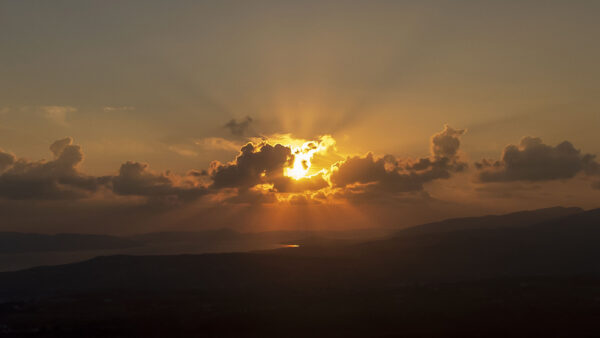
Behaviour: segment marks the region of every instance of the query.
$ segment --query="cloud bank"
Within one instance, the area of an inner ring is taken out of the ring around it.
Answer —
[[[131,196],[141,196],[155,198],[175,198],[183,201],[194,200],[208,193],[206,187],[196,180],[198,176],[195,172],[191,172],[186,176],[182,177],[168,173],[157,173],[149,169],[149,164],[129,161],[121,165],[118,175],[103,179],[109,182],[113,192],[118,195]]]
[[[49,147],[55,159],[48,161],[30,161],[26,159],[18,159],[13,155],[4,152],[0,153],[0,197],[11,199],[66,199],[87,197],[98,189],[98,181],[95,177],[87,176],[79,171],[79,166],[84,157],[81,147],[73,144],[72,138],[65,138],[55,142]]]
[[[47,226],[56,229],[76,231],[81,223],[90,231],[111,227],[113,233],[132,228],[146,231],[153,226],[203,226],[247,226],[258,229],[266,225],[275,228],[289,226],[302,227],[308,224],[329,227],[332,223],[343,227],[352,224],[357,227],[373,224],[419,223],[434,218],[458,216],[481,211],[481,207],[524,203],[541,207],[563,203],[579,196],[587,200],[600,189],[600,165],[594,155],[583,152],[567,141],[554,145],[547,145],[540,138],[526,137],[517,145],[507,145],[498,160],[480,160],[469,166],[461,148],[466,132],[447,126],[430,137],[428,155],[416,158],[374,153],[348,155],[339,153],[333,138],[326,135],[313,140],[303,140],[284,134],[239,139],[235,142],[216,138],[210,145],[239,151],[230,162],[213,161],[209,166],[192,169],[182,174],[154,171],[147,162],[125,161],[112,173],[102,176],[88,175],[81,167],[85,157],[82,147],[69,137],[58,140],[49,145],[48,160],[30,160],[0,149],[0,210],[4,215],[4,229],[21,231],[25,229],[34,230]],[[561,198],[548,196],[559,190]]]
[[[431,141],[431,155],[417,160],[400,159],[391,155],[386,155],[382,157],[375,157],[371,152],[363,157],[357,156],[349,157],[344,161],[336,164],[331,175],[331,181],[334,187],[343,188],[356,184],[366,184],[370,190],[378,190],[388,192],[406,192],[422,190],[425,183],[438,179],[447,179],[454,173],[462,171],[467,167],[466,163],[460,161],[458,154],[460,143],[460,137],[466,132],[462,130],[455,130],[446,125],[444,130],[432,136]]]
[[[321,199],[328,196],[341,196],[340,191],[350,187],[354,195],[362,190],[355,186],[365,185],[364,193],[374,191],[399,193],[423,190],[423,185],[433,180],[449,178],[452,174],[466,169],[466,163],[460,160],[458,153],[463,130],[456,130],[447,126],[441,131],[431,137],[431,155],[415,160],[398,158],[391,155],[377,157],[370,153],[364,156],[351,156],[316,169],[311,167],[313,161],[326,163],[325,158],[335,152],[335,140],[329,136],[324,136],[315,141],[306,141],[294,139],[287,135],[279,135],[270,140],[266,138],[256,139],[243,145],[235,159],[228,163],[213,161],[208,169],[191,170],[187,175],[178,175],[168,172],[161,173],[151,170],[148,164],[131,161],[122,164],[116,174],[96,177],[81,172],[80,165],[84,159],[83,150],[69,137],[51,143],[49,149],[53,156],[52,160],[28,161],[5,151],[0,152],[0,197],[7,199],[33,199],[44,200],[92,198],[99,190],[105,195],[146,198],[150,200],[192,201],[207,195],[229,194],[228,202],[247,202],[252,200],[266,202],[281,200],[295,201],[308,198],[318,192]],[[246,128],[251,119],[246,124],[230,123],[235,128]],[[282,194],[306,194],[303,196],[278,196]]]
[[[72,138],[68,137],[56,141],[50,145],[49,149],[53,155],[53,160],[30,161],[26,159],[19,159],[11,153],[0,151],[0,198],[19,200],[23,199],[42,200],[76,199],[89,198],[100,189],[106,189],[117,195],[125,196],[164,197],[178,198],[184,200],[192,199],[204,195],[206,189],[192,174],[187,177],[182,177],[168,173],[159,174],[150,170],[146,163],[128,162],[122,165],[117,175],[96,177],[87,175],[81,172],[79,167],[85,157],[80,145],[74,145]]]
[[[572,179],[579,174],[590,176],[600,176],[600,167],[593,154],[584,154],[574,147],[572,143],[565,141],[555,146],[544,144],[540,138],[530,137],[524,137],[518,145],[507,145],[503,151],[500,160],[488,160],[484,159],[475,163],[475,167],[479,170],[478,177],[481,182],[505,182],[524,181],[535,182]]]

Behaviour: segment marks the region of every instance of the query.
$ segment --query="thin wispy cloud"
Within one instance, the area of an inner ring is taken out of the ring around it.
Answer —
[[[127,111],[131,111],[135,110],[135,107],[133,106],[106,106],[101,109],[105,112]]]
[[[77,111],[77,108],[70,106],[42,106],[41,109],[44,117],[48,120],[56,124],[64,127],[69,126],[68,119],[68,115]]]

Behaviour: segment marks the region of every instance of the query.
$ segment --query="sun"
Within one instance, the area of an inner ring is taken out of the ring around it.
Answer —
[[[325,152],[335,144],[335,140],[326,134],[325,136],[320,137],[318,141],[308,141],[299,146],[290,146],[294,159],[292,165],[284,169],[284,175],[297,180],[308,177],[312,165],[311,161],[314,155],[320,152]]]
[[[306,177],[312,164],[311,161],[313,154],[312,152],[303,152],[299,149],[294,151],[294,161],[292,167],[285,168],[284,175],[292,178],[298,180]]]

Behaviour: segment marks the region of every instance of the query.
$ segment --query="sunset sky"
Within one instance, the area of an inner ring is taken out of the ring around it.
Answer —
[[[598,207],[600,196],[600,100],[600,45],[599,1],[379,1],[113,1],[109,7],[100,1],[0,1],[0,231],[120,233],[227,227],[247,231],[290,229],[343,229],[408,226],[439,219],[556,206]]]

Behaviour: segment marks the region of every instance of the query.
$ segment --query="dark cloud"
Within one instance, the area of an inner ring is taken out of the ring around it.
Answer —
[[[208,171],[206,170],[197,170],[193,169],[189,171],[188,171],[187,175],[189,176],[196,177],[203,177],[208,176]]]
[[[235,119],[231,119],[224,127],[228,129],[231,133],[232,134],[236,136],[245,136],[248,131],[253,120],[250,116],[247,116],[247,117],[240,121],[239,122]]]
[[[117,195],[132,195],[153,198],[174,198],[178,200],[192,200],[205,194],[207,190],[200,180],[202,172],[194,171],[185,176],[179,176],[168,173],[156,173],[150,170],[147,164],[135,162],[127,162],[122,165],[118,175],[98,177],[85,175],[78,169],[84,157],[81,147],[73,144],[72,138],[68,137],[54,142],[49,148],[54,156],[52,161],[38,161],[34,162],[23,159],[18,159],[11,154],[0,151],[0,197],[16,200],[23,199],[49,200],[68,199],[77,199],[91,197],[94,192],[103,187]]]
[[[1,173],[8,168],[13,165],[16,160],[16,158],[13,154],[5,152],[0,149],[0,173]]]
[[[308,191],[315,191],[329,186],[329,183],[324,179],[322,175],[318,174],[308,177],[304,177],[297,180],[286,176],[279,176],[272,179],[272,184],[274,185],[274,189],[278,192],[285,193],[296,193]]]
[[[591,154],[586,154],[582,156],[582,161],[584,164],[584,173],[589,176],[600,176],[600,163],[595,160],[596,156]]]
[[[11,199],[53,199],[76,198],[88,196],[98,188],[98,182],[96,178],[82,174],[78,169],[79,164],[83,161],[83,154],[79,145],[73,145],[72,138],[65,138],[55,142],[49,147],[55,158],[51,161],[40,161],[34,162],[23,159],[16,159],[12,154],[0,153],[0,166],[3,172],[0,176],[0,197]]]
[[[209,170],[209,174],[213,181],[211,187],[216,189],[225,188],[238,188],[242,190],[248,189],[258,184],[272,183],[274,179],[280,179],[283,175],[283,169],[293,163],[293,156],[290,148],[279,144],[273,146],[265,143],[257,145],[248,142],[241,150],[234,162],[227,164],[222,164],[219,162],[212,162]]]
[[[383,158],[376,158],[370,153],[363,157],[350,157],[338,165],[331,175],[331,181],[334,187],[345,187],[349,185],[358,183],[363,184],[368,184],[370,183],[379,185],[384,189],[403,191],[419,190],[421,187],[421,183],[411,179],[409,175],[403,174],[397,169],[397,165]],[[392,168],[388,168],[391,164]]]
[[[143,196],[153,198],[175,198],[179,200],[192,200],[204,195],[207,193],[207,189],[196,180],[196,171],[186,177],[181,177],[168,173],[156,173],[149,169],[149,164],[129,161],[121,165],[118,175],[109,178],[113,193],[120,195],[126,195]]]
[[[68,137],[66,137],[66,138],[58,140],[51,144],[49,148],[54,155],[54,156],[58,157],[66,148],[70,146],[73,142],[72,138]]]
[[[453,172],[462,171],[467,165],[459,161],[458,154],[460,143],[459,137],[464,134],[464,130],[456,130],[446,126],[444,130],[434,135],[431,140],[431,156],[414,161],[402,161],[389,154],[379,159],[370,153],[363,157],[350,157],[336,165],[331,175],[331,181],[334,187],[346,187],[357,184],[364,185],[364,189],[369,191],[400,192],[418,191],[423,189],[423,184],[432,180],[449,178]]]
[[[494,161],[485,159],[475,163],[476,168],[480,171],[478,176],[481,182],[538,181],[545,181],[572,178],[579,173],[595,176],[600,174],[599,164],[595,161],[595,156],[590,154],[583,154],[569,142],[565,141],[555,146],[545,145],[540,138],[526,137],[521,140],[519,146],[509,144],[504,150],[500,160]]]
[[[273,146],[266,143],[257,144],[249,143],[242,148],[240,153],[233,163],[223,164],[219,162],[212,162],[209,172],[209,177],[213,180],[211,188],[215,189],[230,188],[236,188],[240,191],[245,191],[257,185],[262,184],[273,185],[273,192],[288,193],[311,191],[318,190],[329,186],[329,183],[319,174],[313,176],[296,179],[284,175],[284,168],[293,165],[294,159],[294,155],[290,147],[279,144]]]
[[[432,156],[436,159],[452,159],[456,157],[460,146],[460,138],[465,132],[465,130],[457,130],[445,125],[444,130],[432,136],[431,141],[431,152]]]

